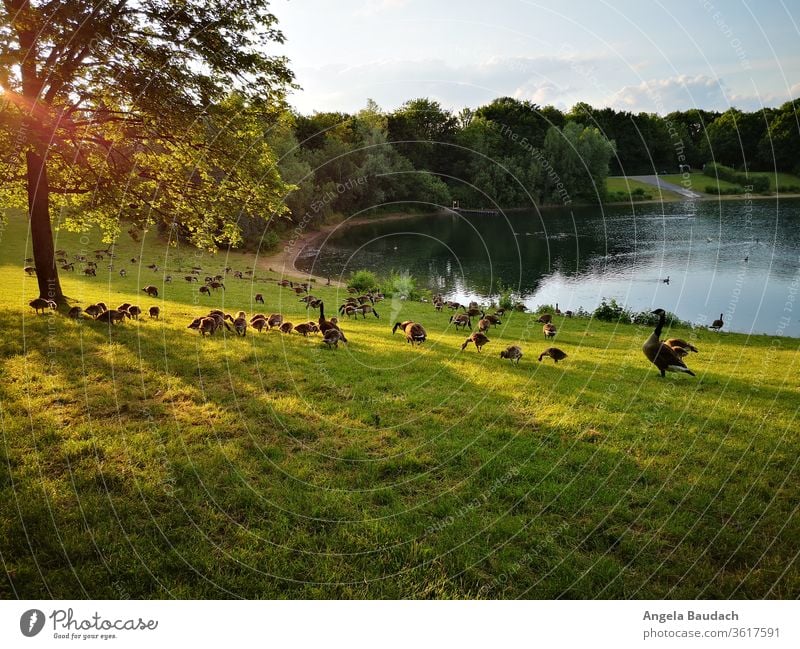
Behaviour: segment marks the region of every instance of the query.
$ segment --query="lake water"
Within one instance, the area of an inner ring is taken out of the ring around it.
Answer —
[[[558,303],[561,310],[594,309],[602,298],[612,298],[634,310],[664,308],[689,321],[706,325],[724,313],[725,329],[731,331],[800,336],[800,200],[705,201],[514,212],[491,215],[450,214],[381,221],[336,230],[316,249],[305,250],[297,266],[318,275],[347,278],[356,269],[367,268],[380,273],[408,270],[419,283],[458,301],[486,301],[497,296],[498,285],[509,286],[527,306]]]

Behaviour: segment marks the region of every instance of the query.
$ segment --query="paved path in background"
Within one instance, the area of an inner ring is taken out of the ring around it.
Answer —
[[[702,195],[678,185],[661,180],[657,175],[641,175],[639,176],[628,176],[628,178],[646,183],[660,188],[669,191],[676,193],[688,198],[701,198]]]

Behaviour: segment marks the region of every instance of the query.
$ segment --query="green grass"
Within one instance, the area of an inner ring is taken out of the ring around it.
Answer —
[[[616,201],[645,200],[652,200],[673,201],[684,200],[684,198],[677,193],[666,190],[659,190],[659,188],[649,184],[622,176],[607,177],[607,189],[612,198]],[[637,194],[631,194],[637,190],[642,190]]]
[[[721,190],[734,189],[744,189],[740,185],[723,180],[710,177],[705,175],[699,171],[695,171],[690,173],[690,184],[687,184],[683,174],[672,174],[660,175],[660,178],[666,182],[673,183],[700,193],[706,193],[706,186],[713,186],[717,184]],[[770,191],[775,192],[777,176],[778,185],[783,186],[800,186],[800,178],[792,174],[786,173],[762,172],[750,172],[754,176],[764,176],[768,178],[770,183]]]
[[[448,327],[448,313],[409,301],[379,303],[380,318],[343,322],[351,344],[329,352],[319,339],[278,333],[204,338],[185,328],[190,318],[215,306],[252,313],[251,293],[264,292],[267,312],[283,311],[293,322],[309,318],[292,292],[277,287],[261,269],[256,283],[228,279],[226,292],[197,301],[196,289],[180,280],[163,287],[162,297],[152,301],[138,289],[158,279],[152,271],[127,264],[130,277],[62,275],[65,291],[77,303],[131,301],[162,306],[163,321],[126,322],[114,329],[89,321],[78,324],[58,315],[36,317],[26,302],[36,295],[35,281],[23,275],[25,220],[12,215],[0,241],[0,431],[0,518],[1,596],[32,598],[524,597],[528,598],[797,597],[800,593],[798,563],[798,341],[684,329],[668,333],[692,339],[701,351],[688,359],[697,378],[671,375],[663,381],[640,353],[648,329],[559,317],[556,345],[569,353],[567,361],[536,363],[536,355],[547,346],[532,316],[516,312],[492,333],[484,352],[458,350],[465,336]],[[167,251],[157,239],[120,245],[119,260],[135,254],[177,274],[196,260],[191,250]],[[425,323],[430,341],[414,350],[390,326],[406,317]],[[252,257],[198,256],[204,270],[252,265]],[[497,357],[500,349],[519,341],[526,353],[518,368]],[[91,232],[85,246],[76,235],[59,235],[58,248],[102,248]],[[342,294],[331,288],[318,289],[332,313]]]
[[[739,185],[720,179],[710,177],[705,175],[701,172],[692,172],[689,176],[689,181],[681,174],[672,174],[658,175],[662,180],[699,193],[706,193],[706,187],[716,185],[722,190],[742,188]]]

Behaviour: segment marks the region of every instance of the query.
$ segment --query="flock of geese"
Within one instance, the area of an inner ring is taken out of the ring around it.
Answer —
[[[329,348],[338,348],[339,342],[347,344],[348,340],[341,328],[337,317],[326,318],[323,301],[309,293],[310,285],[283,279],[277,282],[279,286],[291,289],[298,295],[306,294],[299,300],[309,308],[319,308],[319,319],[296,324],[286,321],[281,313],[258,313],[247,319],[245,311],[240,311],[234,316],[215,308],[206,315],[194,318],[187,328],[199,331],[201,336],[211,336],[223,328],[240,336],[245,336],[249,327],[260,333],[275,329],[284,334],[296,333],[306,337],[320,333],[324,344]],[[491,341],[487,334],[491,328],[502,324],[505,309],[500,308],[489,314],[474,301],[465,306],[437,295],[432,300],[436,312],[448,308],[454,312],[448,320],[457,330],[467,330],[471,332],[461,346],[463,352],[472,343],[479,353]],[[663,378],[668,371],[695,375],[686,365],[684,357],[699,350],[686,340],[674,338],[662,341],[661,336],[666,320],[666,312],[660,308],[651,312],[659,318],[656,327],[642,347],[645,356],[659,371]],[[83,308],[74,305],[67,314],[75,320],[87,317],[114,326],[128,319],[138,320],[144,312],[140,306],[126,302],[110,310],[102,301]],[[356,289],[348,288],[350,294],[337,309],[341,316],[366,318],[368,314],[380,319],[375,305],[385,298],[382,293],[370,292],[358,295]],[[427,339],[427,332],[421,323],[409,320],[394,323],[392,334],[401,331],[411,346],[422,345]],[[545,340],[554,339],[558,329],[553,322],[553,314],[545,313],[538,317],[537,322],[542,324],[542,332]],[[498,354],[517,366],[524,355],[519,345],[511,345]],[[37,314],[58,308],[54,301],[36,297],[28,303]],[[556,347],[548,347],[538,355],[538,361],[551,357],[555,364],[567,358],[567,353]],[[224,287],[223,276],[208,277],[200,289],[201,293],[210,294],[210,290]],[[150,297],[158,297],[158,289],[151,284],[140,289]],[[198,281],[201,269],[195,266],[186,277],[186,281]],[[718,331],[724,326],[723,313],[714,321],[708,328]],[[150,306],[147,312],[151,319],[160,319],[160,307]],[[561,312],[556,303],[555,315],[572,316],[572,311]],[[254,302],[265,304],[263,294],[254,295]],[[245,280],[245,272],[236,271],[234,276]],[[24,271],[29,274],[35,273],[35,268],[25,266]],[[111,251],[95,251],[98,259]],[[473,318],[478,318],[477,330],[473,331]],[[86,260],[88,270],[96,265]],[[65,256],[64,250],[56,253]]]

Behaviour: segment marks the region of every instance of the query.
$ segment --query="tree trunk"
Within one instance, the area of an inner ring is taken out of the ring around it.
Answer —
[[[26,155],[27,169],[27,187],[33,255],[36,269],[39,288],[39,297],[52,300],[59,304],[65,303],[55,262],[54,247],[49,208],[49,186],[47,173],[46,160],[36,152],[28,151]]]

